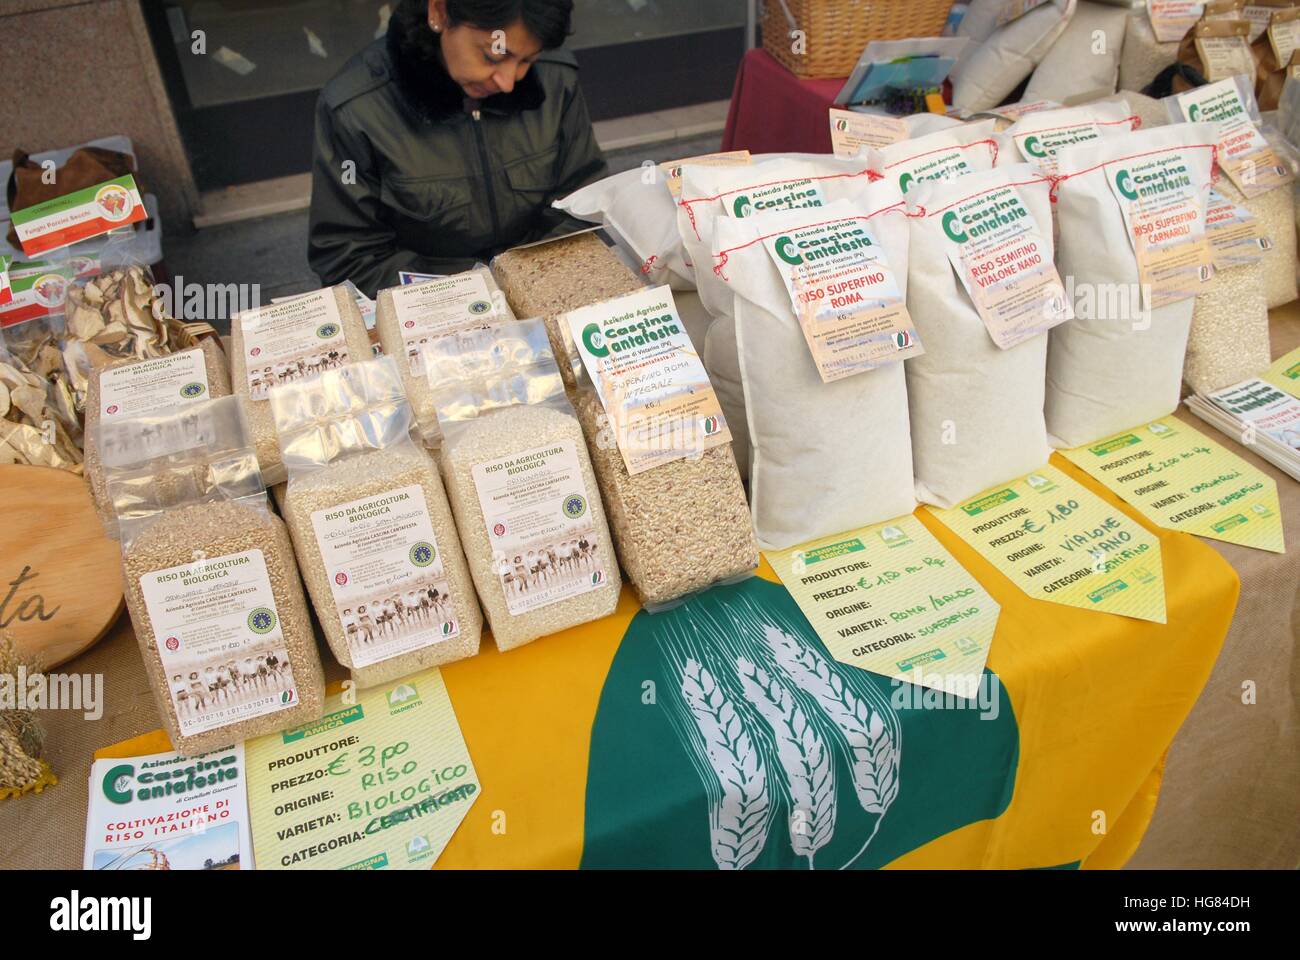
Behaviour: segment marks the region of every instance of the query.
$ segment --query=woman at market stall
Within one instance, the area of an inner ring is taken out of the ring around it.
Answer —
[[[398,283],[398,271],[445,274],[463,271],[507,248],[584,227],[551,207],[552,201],[607,173],[606,163],[596,143],[572,55],[558,49],[570,31],[572,0],[400,0],[385,34],[355,56],[324,88],[317,103],[308,258],[324,285],[350,280],[367,295]]]

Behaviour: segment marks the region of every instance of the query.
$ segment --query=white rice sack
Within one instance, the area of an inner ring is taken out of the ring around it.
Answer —
[[[908,307],[925,352],[905,362],[917,500],[946,508],[1002,481],[1013,479],[1044,465],[1050,454],[1043,411],[1048,341],[1046,330],[1005,350],[996,345],[948,257],[942,221],[944,211],[972,195],[1013,184],[1029,212],[1044,247],[1038,253],[1052,262],[1050,182],[1028,164],[1013,164],[946,183],[925,183],[909,194],[910,228]]]
[[[871,170],[906,194],[914,184],[934,179],[949,180],[971,173],[991,169],[999,157],[1001,145],[993,131],[997,118],[988,118],[893,144],[871,151],[868,158]]]
[[[958,28],[958,35],[969,37],[974,41],[951,72],[953,105],[964,110],[986,110],[1000,104],[1039,64],[1065,29],[1075,10],[1077,0],[1052,0],[1001,26],[996,22],[1006,5],[1004,0],[974,0]]]
[[[1117,88],[1120,58],[1129,14],[1124,8],[1080,0],[1067,26],[1035,70],[1023,95],[1026,100],[1050,99],[1062,102],[1077,102],[1081,99],[1113,94]]]
[[[719,219],[714,240],[728,285],[735,293],[735,322],[751,443],[750,500],[760,546],[778,549],[909,513],[915,508],[904,364],[895,362],[827,383],[819,375],[782,280],[760,238],[844,215],[866,217],[905,296],[908,226],[897,192],[882,182],[868,188],[861,202],[841,201],[829,209],[782,211],[744,219]]]
[[[685,261],[685,252],[677,227],[676,204],[658,167],[637,167],[589,184],[553,203],[554,207],[578,219],[601,224],[619,247],[630,254],[651,285],[667,284],[675,290],[694,289],[694,274]]]
[[[1114,95],[1094,101],[1095,104],[1116,103],[1123,103],[1130,113],[1138,118],[1138,129],[1149,129],[1165,125],[1169,122],[1166,107],[1163,100],[1150,97],[1132,90],[1122,89]]]
[[[1148,15],[1145,9],[1138,9],[1129,13],[1119,67],[1119,89],[1140,91],[1153,81],[1159,72],[1177,61],[1179,41],[1162,42],[1157,40]]]
[[[1216,129],[1214,124],[1178,124],[1064,148],[1057,156],[1062,177],[1057,190],[1060,233],[1057,265],[1071,295],[1076,318],[1050,331],[1045,415],[1052,445],[1071,448],[1173,412],[1180,402],[1183,363],[1194,304],[1191,298],[1147,311],[1141,299],[1137,263],[1120,206],[1110,189],[1110,178],[1118,173],[1120,161],[1160,151],[1174,151],[1181,155],[1198,190],[1208,199]]]
[[[722,408],[732,435],[732,445],[738,468],[743,479],[748,483],[750,476],[751,449],[744,388],[742,380],[736,335],[736,324],[734,311],[714,319],[708,329],[701,358]]]
[[[686,165],[682,170],[682,183],[676,223],[704,306],[716,317],[730,313],[732,292],[714,276],[711,265],[714,223],[723,217],[741,217],[770,210],[815,207],[847,194],[869,180],[866,159],[839,159],[828,155],[818,158],[774,158],[743,166]]]

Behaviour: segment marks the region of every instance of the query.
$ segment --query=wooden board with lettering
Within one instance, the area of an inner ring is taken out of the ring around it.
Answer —
[[[36,660],[42,669],[49,670],[80,654],[101,638],[121,613],[123,605],[120,546],[106,536],[93,507],[84,478],[55,468],[23,465],[0,465],[0,627],[13,637],[20,652]]]

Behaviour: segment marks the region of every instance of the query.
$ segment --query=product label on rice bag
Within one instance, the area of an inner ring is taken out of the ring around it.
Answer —
[[[158,655],[165,671],[181,735],[188,736],[298,706],[299,697],[262,550],[258,549],[203,560],[142,575],[140,583]]]
[[[1176,417],[1170,416],[1061,453],[1139,511],[1153,523],[1166,528],[1277,553],[1285,552],[1276,481]]]
[[[886,165],[884,175],[895,179],[902,193],[906,194],[916,183],[933,180],[950,181],[973,172],[979,172],[991,169],[996,148],[991,140],[965,144],[954,144]]]
[[[1049,0],[1001,0],[996,18],[995,25],[1000,27],[1018,18],[1031,10],[1043,5]]]
[[[19,210],[10,211],[12,224],[25,255],[33,257],[146,220],[148,216],[133,175],[128,174]]]
[[[201,349],[181,352],[104,370],[100,376],[100,415],[105,418],[137,416],[210,398],[205,359]]]
[[[1014,135],[1013,140],[1022,156],[1046,175],[1054,175],[1058,170],[1057,153],[1062,148],[1100,139],[1102,135],[1102,126],[1094,119],[1082,119],[1073,123],[1061,124],[1048,115],[1028,122],[1026,131]],[[1041,129],[1033,129],[1035,123],[1041,124]]]
[[[1106,181],[1122,212],[1135,255],[1145,303],[1151,310],[1198,295],[1213,275],[1211,248],[1206,235],[1205,210],[1209,184],[1197,185],[1181,152],[1172,149],[1105,164]]]
[[[575,442],[566,440],[475,465],[472,474],[493,555],[492,563],[510,614],[518,615],[599,588],[609,581],[614,562],[610,544],[599,541],[590,507],[597,494],[586,487]]]
[[[401,333],[412,376],[425,377],[425,367],[421,353],[422,346],[434,338],[472,326],[485,325],[496,314],[496,306],[485,279],[477,270],[412,285],[392,289],[393,306]]]
[[[879,114],[866,114],[832,107],[829,111],[830,128],[834,155],[843,158],[856,158],[863,149],[876,148],[908,139],[908,127],[905,119]]]
[[[762,243],[779,273],[791,299],[792,307],[823,382],[831,382],[925,352],[903,299],[895,272],[865,217],[849,217],[782,232],[763,238]]]
[[[1259,262],[1266,251],[1272,248],[1272,242],[1261,234],[1258,218],[1250,211],[1231,202],[1215,190],[1211,190],[1206,215],[1207,233],[1211,246],[1214,266],[1219,269]]]
[[[329,581],[338,621],[342,628],[354,667],[362,667],[459,636],[457,613],[422,487],[414,484],[377,495],[350,501],[311,513],[312,526]]]
[[[1009,185],[987,190],[961,200],[947,208],[928,214],[938,218],[947,255],[995,344],[1004,350],[1048,330],[1073,316],[1049,246],[1017,188]]]
[[[725,194],[722,198],[726,212],[737,218],[745,218],[764,211],[820,207],[826,204],[825,194],[820,184],[811,178],[769,184],[762,184]]]
[[[1272,50],[1275,64],[1283,65],[1289,63],[1294,53],[1300,46],[1300,9],[1292,8],[1277,11],[1273,16],[1267,30],[1269,44]]]
[[[658,165],[658,171],[663,177],[671,195],[675,200],[680,198],[681,186],[682,168],[687,165],[712,166],[745,166],[751,164],[751,155],[747,149],[727,152],[702,155],[662,163]]]
[[[1248,41],[1249,23],[1241,20],[1200,22],[1195,28],[1195,48],[1201,60],[1206,78],[1211,83],[1238,75],[1246,76],[1252,88],[1256,81],[1256,64]]]
[[[327,288],[237,315],[234,322],[241,324],[250,396],[251,400],[265,400],[274,386],[301,380],[350,362],[341,318],[333,291]]]
[[[1194,27],[1204,11],[1204,3],[1192,2],[1185,0],[1148,0],[1147,7],[1152,28],[1158,42],[1178,42]]]
[[[73,277],[71,269],[65,264],[42,261],[32,262],[12,265],[8,271],[10,299],[0,307],[0,327],[7,328],[32,320],[62,313],[66,302],[67,289]]]
[[[1166,606],[1160,541],[1157,536],[1065,472],[1050,464],[1023,477],[987,490],[949,509],[933,509],[934,515],[1033,599],[1157,622],[1166,623]]]
[[[660,286],[569,312],[565,318],[583,364],[591,378],[614,433],[626,467],[632,476],[677,459],[698,458],[704,451],[731,440],[729,427],[706,371],[680,319],[668,286]]]
[[[1237,188],[1248,197],[1253,197],[1293,181],[1290,169],[1267,142],[1251,117],[1238,89],[1236,79],[1229,78],[1177,95],[1176,102],[1183,117],[1190,122],[1218,122],[1219,130],[1216,160]]]

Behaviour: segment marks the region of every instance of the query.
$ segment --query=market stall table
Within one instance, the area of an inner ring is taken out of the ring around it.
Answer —
[[[1121,866],[1295,866],[1300,857],[1293,802],[1300,787],[1300,743],[1294,701],[1300,486],[1201,423],[1188,420],[1277,479],[1290,553],[1268,554],[1161,530],[1169,621],[1162,625],[1031,600],[924,510],[921,520],[1003,608],[988,660],[997,711],[893,708],[898,750],[897,795],[883,817],[868,815],[842,785],[835,833],[817,853],[816,866],[973,867]],[[759,578],[711,591],[656,617],[639,612],[628,590],[614,615],[502,655],[491,649],[442,671],[483,789],[437,864],[441,867],[716,866],[710,842],[710,799],[658,701],[681,679],[661,654],[666,634],[751,614],[810,637],[789,597],[765,564]],[[159,721],[130,625],[124,618],[107,639],[62,669],[106,675],[104,716],[91,722],[72,712],[46,713],[47,758],[62,782],[40,793],[0,803],[0,863],[7,867],[77,867],[82,858],[89,764],[94,750],[156,729]],[[793,854],[785,822],[775,822],[753,866],[809,866]],[[1300,309],[1274,312],[1275,353],[1300,343]],[[1120,502],[1058,455],[1052,462],[1115,506]],[[1241,704],[1242,680],[1256,682],[1257,704]],[[892,693],[887,679],[872,678],[885,699]],[[327,656],[335,680],[345,673]]]
[[[722,151],[747,149],[752,153],[778,153],[789,152],[830,153],[832,149],[828,111],[846,79],[802,79],[797,77],[760,47],[746,52],[737,74],[721,146]],[[781,123],[772,123],[772,117],[781,117]]]

